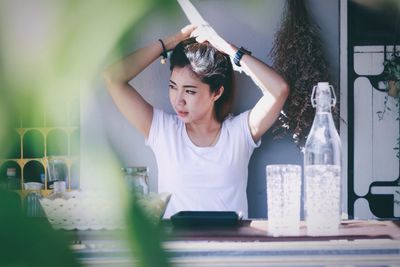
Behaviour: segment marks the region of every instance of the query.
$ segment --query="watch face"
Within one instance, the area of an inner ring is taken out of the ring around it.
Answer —
[[[240,47],[242,48],[238,49],[242,51],[242,55],[245,54],[251,55],[251,53],[248,49],[247,51],[244,47]]]

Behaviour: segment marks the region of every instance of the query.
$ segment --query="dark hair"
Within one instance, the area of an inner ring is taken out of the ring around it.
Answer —
[[[207,42],[201,43],[196,42],[194,38],[189,38],[179,43],[174,49],[170,58],[170,68],[171,72],[175,67],[189,67],[192,72],[204,83],[209,85],[211,93],[216,92],[221,86],[225,87],[223,93],[214,105],[216,117],[219,122],[223,122],[226,117],[230,113],[234,98],[234,80],[232,63],[228,55],[219,51]]]

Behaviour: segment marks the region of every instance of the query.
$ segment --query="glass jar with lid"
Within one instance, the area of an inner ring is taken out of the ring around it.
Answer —
[[[142,166],[144,167],[128,167],[122,168],[124,179],[128,187],[129,191],[133,192],[136,196],[140,197],[149,193],[148,178],[148,171],[149,173],[148,167]]]

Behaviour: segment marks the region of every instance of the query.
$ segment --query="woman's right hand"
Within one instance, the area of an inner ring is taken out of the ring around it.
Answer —
[[[192,32],[197,28],[195,25],[189,24],[182,28],[180,31],[173,35],[165,38],[163,40],[166,46],[166,48],[168,51],[174,49],[177,44],[186,39],[190,37]]]
[[[208,42],[214,47],[220,51],[228,55],[232,56],[236,53],[237,49],[236,47],[229,43],[224,39],[208,24],[203,24],[205,25],[200,25],[194,29],[191,33],[192,36],[195,37],[197,42],[202,43],[207,41]]]
[[[185,39],[189,38],[191,34],[191,33],[198,27],[192,24],[189,24],[182,28],[180,32],[181,32],[181,33],[184,38]]]

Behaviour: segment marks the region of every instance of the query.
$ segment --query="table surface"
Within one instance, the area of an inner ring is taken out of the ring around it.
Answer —
[[[302,221],[298,235],[273,237],[268,231],[268,220],[248,220],[242,222],[239,226],[235,227],[174,227],[169,220],[162,223],[167,232],[173,240],[186,240],[197,241],[201,240],[208,241],[254,241],[269,242],[292,241],[340,240],[373,239],[383,239],[400,240],[400,221],[360,221],[350,220],[342,222],[337,233],[314,236],[307,235],[306,224]]]
[[[251,221],[244,221],[237,227],[193,227],[189,228],[175,227],[168,221],[163,221],[162,225],[167,235],[167,240],[163,245],[169,253],[174,266],[244,266],[248,267],[255,266],[366,266],[372,267],[379,266],[400,266],[400,223],[393,221],[343,221],[337,234],[333,235],[307,236],[304,221],[302,224],[299,235],[275,237],[268,235],[268,220],[253,220]],[[123,231],[115,231],[99,230],[97,231],[68,231],[69,235],[73,238],[75,244],[79,244],[75,249],[79,259],[87,266],[98,266],[110,264],[117,266],[132,266],[132,258],[128,249],[120,241],[124,239]]]

